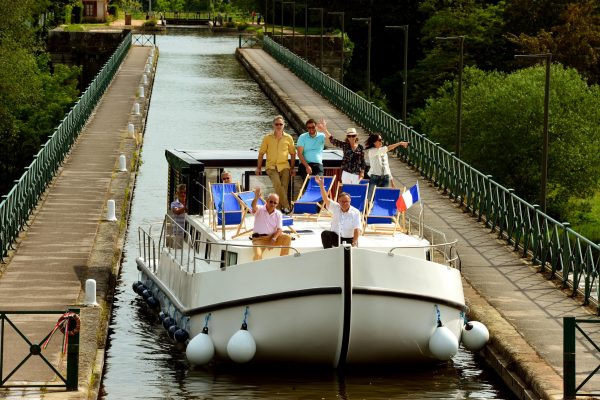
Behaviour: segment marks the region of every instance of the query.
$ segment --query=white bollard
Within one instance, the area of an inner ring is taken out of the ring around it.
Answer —
[[[139,98],[143,98],[145,97],[144,92],[144,86],[142,85],[140,86],[139,87]]]
[[[147,85],[148,83],[148,78],[146,74],[144,74],[142,78],[142,83],[143,85]]]
[[[135,136],[135,131],[134,124],[132,123],[128,123],[128,132],[132,137]]]
[[[98,304],[96,300],[96,281],[93,279],[88,279],[86,280],[85,291],[85,304],[88,305],[93,306],[97,306]]]
[[[140,115],[140,107],[139,103],[135,103],[134,106],[134,115]]]
[[[112,200],[108,200],[107,205],[107,211],[106,220],[109,221],[117,221],[117,219],[115,213],[115,201],[111,199]]]
[[[126,156],[123,154],[121,154],[119,158],[119,168],[120,172],[127,172],[126,163]]]

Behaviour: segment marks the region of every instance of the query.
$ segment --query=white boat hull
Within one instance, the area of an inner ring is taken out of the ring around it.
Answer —
[[[408,361],[437,361],[428,348],[429,339],[438,325],[438,318],[460,341],[465,305],[459,270],[432,262],[404,255],[391,256],[384,252],[360,248],[341,247],[304,253],[298,256],[276,257],[215,270],[196,273],[188,272],[175,263],[168,252],[163,253],[155,273],[141,258],[137,260],[143,281],[160,299],[163,310],[179,309],[178,325],[186,328],[192,337],[200,333],[206,325],[214,345],[216,358],[228,361],[227,344],[232,335],[237,332],[244,321],[256,343],[255,363],[305,363],[330,365],[336,367],[348,364],[401,363]]]

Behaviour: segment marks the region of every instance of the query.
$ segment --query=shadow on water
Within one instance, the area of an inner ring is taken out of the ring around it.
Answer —
[[[182,346],[174,343],[130,286],[139,278],[135,262],[138,253],[137,228],[161,219],[166,209],[167,164],[164,155],[165,148],[193,148],[244,149],[256,147],[270,126],[272,117],[279,112],[235,58],[234,53],[238,38],[213,36],[207,30],[177,29],[157,38],[160,53],[142,152],[142,163],[136,182],[120,277],[116,291],[100,397],[106,399],[402,399],[513,399],[511,395],[472,353],[462,351],[449,363],[427,367],[411,365],[390,366],[374,368],[349,369],[341,373],[329,368],[295,367],[260,368],[252,366],[198,368],[188,366]]]

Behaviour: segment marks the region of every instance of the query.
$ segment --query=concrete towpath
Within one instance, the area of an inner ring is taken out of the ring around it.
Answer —
[[[481,321],[490,329],[491,342],[482,353],[507,383],[520,398],[537,398],[562,399],[562,372],[563,317],[591,318],[592,312],[557,288],[555,284],[547,280],[528,262],[469,213],[465,211],[398,158],[390,157],[391,170],[397,185],[409,187],[419,182],[426,224],[444,232],[449,240],[458,239],[458,251],[461,257],[467,302],[470,307],[470,319]],[[322,97],[290,71],[261,49],[238,49],[238,57],[296,130],[303,132],[305,119],[326,117],[330,133],[342,140],[346,128],[354,126],[360,131],[361,142],[367,137],[357,124]],[[585,354],[577,364],[578,372],[590,372],[598,365],[600,358],[589,344],[579,339],[577,345]],[[600,388],[599,379],[594,377],[595,388]],[[578,383],[585,377],[579,374]]]
[[[0,390],[0,398],[85,399],[94,397],[100,381],[104,352],[107,319],[110,314],[110,296],[118,270],[130,191],[132,187],[137,163],[135,156],[140,141],[127,132],[128,123],[132,122],[138,133],[143,127],[149,87],[146,88],[146,98],[137,98],[138,91],[151,48],[132,47],[107,90],[30,220],[29,227],[22,233],[16,250],[5,267],[0,279],[0,311],[35,310],[65,310],[70,307],[81,308],[80,360],[79,365],[79,391],[67,392],[62,388],[37,389],[31,388]],[[24,315],[11,314],[8,318],[34,343],[38,343],[51,331],[60,315]],[[4,342],[3,379],[29,352],[29,346],[10,325],[4,324]],[[40,358],[34,356],[25,362],[7,384],[25,383],[34,381],[60,383],[54,373]],[[56,334],[42,353],[61,373],[65,374],[65,356],[61,354],[62,334]],[[86,279],[96,279],[98,307],[82,305]],[[117,222],[106,221],[106,206],[109,199],[115,199]],[[128,172],[119,172],[119,154],[126,154]],[[141,104],[142,116],[132,116],[135,101]]]

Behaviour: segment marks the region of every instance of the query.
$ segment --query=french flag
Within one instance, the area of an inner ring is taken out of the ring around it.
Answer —
[[[418,183],[409,189],[400,195],[396,202],[396,205],[399,212],[404,212],[414,204],[418,202],[420,198]]]

